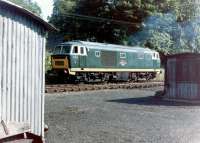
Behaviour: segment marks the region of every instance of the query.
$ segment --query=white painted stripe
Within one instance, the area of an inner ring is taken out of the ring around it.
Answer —
[[[70,71],[73,72],[159,72],[162,70],[160,69],[121,69],[107,68],[81,68],[83,69],[79,68],[71,68]]]

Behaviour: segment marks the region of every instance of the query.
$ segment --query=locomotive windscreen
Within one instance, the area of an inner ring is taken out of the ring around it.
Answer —
[[[117,58],[116,60],[117,57],[117,53],[113,51],[102,51],[101,54],[101,62],[103,66],[109,67],[116,66],[116,62]]]

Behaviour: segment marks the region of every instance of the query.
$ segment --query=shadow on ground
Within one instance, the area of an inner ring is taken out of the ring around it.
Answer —
[[[111,100],[107,100],[107,102],[123,103],[128,104],[144,105],[149,106],[200,106],[200,104],[183,103],[180,102],[170,101],[163,100],[162,97],[152,96],[146,96],[148,97],[143,97],[129,98],[119,99]]]

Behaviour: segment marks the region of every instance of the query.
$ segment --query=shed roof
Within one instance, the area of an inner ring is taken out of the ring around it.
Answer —
[[[200,53],[180,53],[178,54],[169,55],[168,54],[167,59],[170,58],[200,58]]]
[[[13,11],[13,9],[19,12],[20,13],[24,14],[28,16],[34,20],[38,22],[46,28],[46,30],[53,31],[57,30],[55,27],[48,23],[40,17],[28,10],[22,7],[11,2],[7,0],[0,0],[0,7],[1,5],[6,6],[12,9]]]

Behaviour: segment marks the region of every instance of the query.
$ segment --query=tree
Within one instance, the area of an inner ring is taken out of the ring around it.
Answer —
[[[154,35],[148,39],[145,43],[145,46],[160,52],[164,54],[174,53],[172,52],[174,52],[173,47],[174,41],[172,41],[172,39],[171,35],[167,34],[169,33],[164,32],[160,33],[162,32],[155,32],[151,35]]]
[[[187,3],[186,4],[187,0],[182,1],[181,0],[174,2],[176,3],[172,9],[166,13],[156,13],[146,18],[143,23],[143,27],[139,31],[135,33],[130,37],[129,42],[133,45],[135,45],[146,46],[150,48],[155,49],[165,54],[170,54],[184,52],[199,52],[200,50],[200,45],[199,41],[200,35],[200,22],[199,18],[200,18],[199,4],[193,1],[194,2],[191,1]]]
[[[41,10],[37,3],[35,2],[30,1],[32,0],[8,0],[16,4],[21,6],[26,9],[30,10],[30,11],[39,16],[41,15]]]
[[[200,42],[200,21],[198,17],[200,17],[200,3],[196,0],[147,0],[149,1],[141,0],[114,0],[110,1],[102,0],[54,0],[54,12],[49,21],[56,26],[60,30],[59,34],[53,34],[53,36],[60,35],[59,42],[61,42],[66,36],[65,40],[72,40],[76,39],[122,44],[126,44],[146,46],[164,53],[174,53],[188,51],[199,52]]]
[[[54,24],[60,30],[59,34],[63,36],[65,32],[65,35],[70,35],[71,39],[77,39],[94,41],[115,43],[119,44],[126,43],[129,36],[133,33],[138,31],[141,27],[142,22],[146,17],[151,15],[157,12],[164,12],[172,8],[172,1],[176,0],[162,0],[161,2],[157,2],[157,0],[146,1],[138,0],[114,0],[113,2],[109,2],[105,0],[73,0],[75,1],[69,0],[64,0],[60,1],[56,0],[54,2],[54,13],[50,19],[50,23]],[[93,17],[99,17],[105,19],[96,19]],[[89,17],[79,16],[81,15],[85,15]]]

